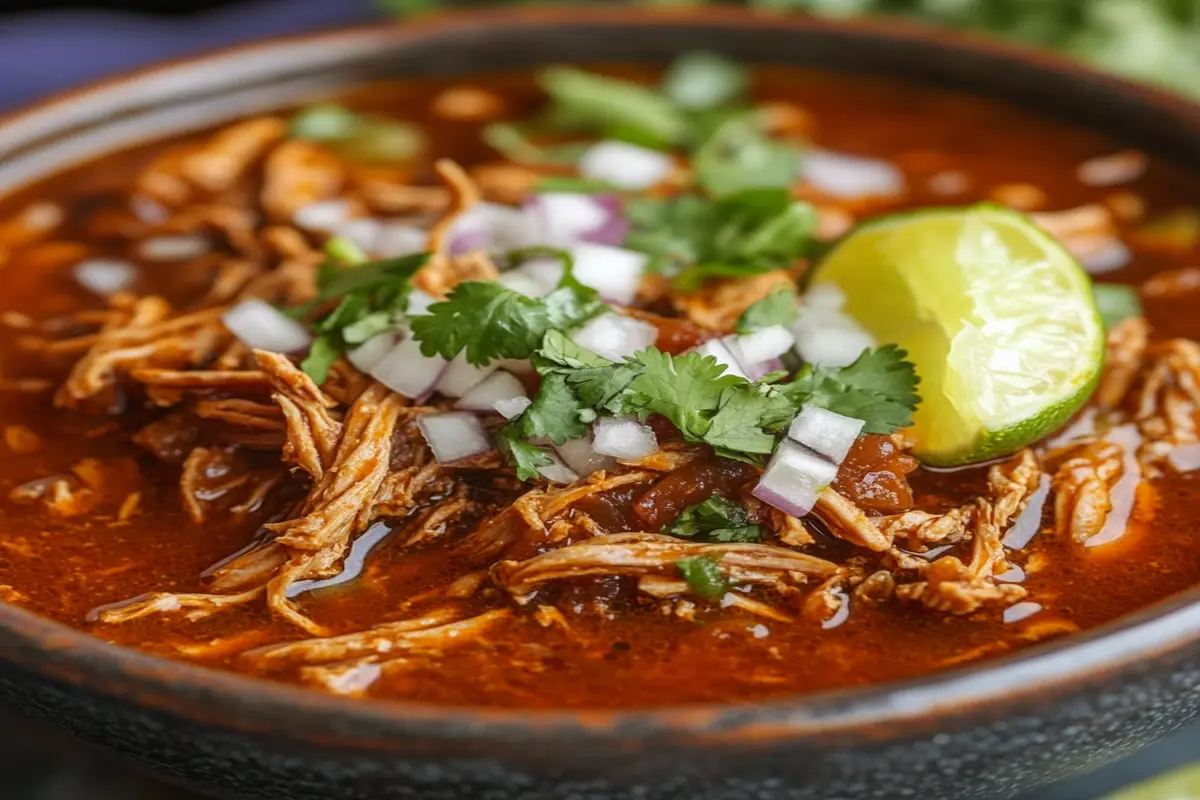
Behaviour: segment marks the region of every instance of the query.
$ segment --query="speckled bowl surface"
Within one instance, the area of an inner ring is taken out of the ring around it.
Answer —
[[[1018,654],[913,681],[780,701],[635,712],[504,712],[349,700],[163,660],[114,646],[0,603],[0,691],[7,700],[139,762],[164,778],[223,797],[322,800],[397,798],[614,798],[727,800],[1000,797],[1113,760],[1194,719],[1200,711],[1200,592],[1182,596],[1101,629]],[[741,59],[895,75],[1001,98],[1107,132],[1190,169],[1200,169],[1200,107],[1050,57],[891,23],[832,23],[711,8],[648,14],[621,9],[552,8],[463,14],[264,43],[145,71],[60,97],[0,120],[0,192],[109,150],[302,100],[311,95],[382,77],[464,73],[558,62],[663,61],[684,50],[708,47]]]

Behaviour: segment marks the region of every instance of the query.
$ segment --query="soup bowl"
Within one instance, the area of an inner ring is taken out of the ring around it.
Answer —
[[[0,602],[0,692],[6,701],[141,764],[160,777],[216,796],[332,800],[359,798],[728,798],[1001,797],[1114,760],[1191,721],[1200,711],[1200,592],[1190,592],[1097,629],[1021,653],[908,681],[766,702],[623,711],[519,711],[344,699],[150,656],[115,646]],[[1182,100],[1092,72],[1057,58],[893,22],[837,23],[718,9],[641,13],[618,9],[541,9],[460,14],[262,43],[140,72],[56,98],[0,121],[0,192],[111,151],[381,78],[459,74],[563,62],[663,62],[686,49],[707,48],[750,62],[771,62],[895,76],[997,98],[1102,131],[1190,169],[1200,171],[1200,108]]]

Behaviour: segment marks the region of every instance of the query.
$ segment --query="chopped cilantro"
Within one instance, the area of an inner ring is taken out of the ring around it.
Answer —
[[[912,413],[921,400],[916,391],[919,381],[914,365],[906,360],[907,352],[895,345],[889,345],[873,350],[867,350],[852,364],[841,369],[810,368],[803,371],[792,383],[780,385],[779,389],[797,408],[806,401],[843,415],[864,420],[864,432],[886,434],[912,424]]]
[[[685,113],[667,97],[653,88],[621,79],[587,72],[571,67],[560,66],[543,70],[539,77],[540,86],[550,96],[555,117],[570,119],[577,127],[625,139],[636,139],[637,143],[665,147],[686,143],[689,132],[689,122]]]
[[[692,589],[699,596],[711,599],[717,599],[723,597],[728,590],[729,584],[720,570],[718,560],[710,556],[699,556],[681,559],[676,562],[676,567]]]
[[[749,306],[737,320],[736,331],[740,334],[747,334],[776,325],[790,327],[795,321],[798,315],[797,297],[795,290],[789,287],[779,287],[765,297]]]
[[[750,81],[749,73],[745,66],[713,53],[698,51],[680,56],[667,70],[662,80],[662,90],[677,106],[693,111],[714,109],[736,101],[743,95]]]
[[[519,418],[503,426],[496,437],[497,450],[507,461],[515,467],[518,478],[524,481],[532,480],[539,477],[538,467],[550,466],[554,462],[543,449],[523,439],[522,426]]]
[[[721,456],[759,463],[753,456],[770,454],[776,446],[775,436],[760,427],[772,403],[768,387],[744,383],[727,389],[721,395],[716,414],[711,418],[709,428],[702,438]]]
[[[554,145],[540,145],[531,140],[526,132],[527,127],[518,123],[504,122],[497,122],[486,125],[482,132],[483,141],[512,161],[521,164],[541,165],[548,164],[573,165],[580,159],[588,145],[581,143],[569,143]]]
[[[619,192],[618,188],[604,181],[573,176],[544,176],[535,184],[534,191],[538,193],[566,193],[597,194]]]
[[[742,277],[790,267],[812,248],[816,215],[811,205],[794,200],[785,189],[749,189],[715,201],[688,195],[665,199],[642,199],[629,202],[626,209],[633,228],[625,241],[625,247],[650,254],[650,270],[675,275],[675,288],[681,291],[694,291],[707,279],[715,277]]]
[[[562,444],[569,439],[579,438],[587,434],[588,426],[580,417],[585,408],[563,374],[551,374],[543,377],[538,393],[532,403],[518,418],[522,435],[529,439],[548,438],[556,444]]]
[[[639,374],[629,383],[627,390],[632,396],[632,403],[643,417],[653,413],[662,415],[671,421],[688,441],[703,441],[712,426],[711,416],[720,407],[722,392],[745,381],[742,377],[725,374],[725,367],[710,356],[702,356],[696,352],[676,357],[652,347],[635,354],[630,360],[640,368]]]
[[[711,541],[724,542],[761,542],[761,528],[757,525],[749,524],[748,516],[744,508],[720,495],[713,495],[701,503],[685,508],[671,525],[664,528],[664,532],[677,536],[690,538],[700,536]]]
[[[367,261],[364,253],[349,241],[335,237],[325,246],[329,258],[317,271],[317,297],[312,301],[290,310],[290,315],[306,319],[321,308],[330,309],[310,322],[315,338],[309,352],[300,367],[319,384],[325,382],[330,366],[346,351],[376,335],[399,326],[411,293],[411,277],[427,262],[428,254],[422,253],[397,258]]]
[[[1126,319],[1141,316],[1143,311],[1139,296],[1134,288],[1126,285],[1116,284],[1094,284],[1094,295],[1096,304],[1106,329],[1110,329]]]
[[[759,113],[751,111],[725,120],[695,152],[692,163],[698,185],[716,198],[755,188],[788,188],[798,175],[800,161],[798,148],[772,139],[763,129]]]

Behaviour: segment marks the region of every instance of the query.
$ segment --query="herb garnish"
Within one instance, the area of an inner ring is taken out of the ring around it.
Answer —
[[[362,250],[348,240],[335,237],[326,244],[327,261],[319,267],[317,274],[317,298],[288,312],[302,319],[323,310],[309,325],[315,337],[309,352],[300,368],[320,384],[326,380],[330,366],[344,353],[376,335],[399,327],[411,293],[411,278],[428,261],[428,254],[423,253],[369,262]]]
[[[1106,329],[1110,329],[1126,319],[1141,316],[1143,311],[1140,299],[1135,288],[1126,285],[1116,284],[1095,284],[1093,288],[1096,305]]]
[[[874,350],[865,350],[857,360],[848,366],[835,370],[806,366],[791,383],[778,385],[778,391],[791,399],[796,406],[808,402],[846,416],[864,420],[864,433],[888,434],[912,424],[912,414],[921,399],[916,391],[919,381],[914,365],[906,359],[908,353],[896,345],[887,345]]]
[[[680,291],[693,291],[710,277],[744,277],[789,267],[812,249],[816,215],[812,205],[794,200],[785,189],[748,189],[715,201],[690,194],[667,199],[638,199],[627,202],[626,211],[633,227],[625,242],[626,247],[651,255],[649,269],[675,276],[675,288]]]
[[[759,112],[749,111],[729,118],[719,125],[695,152],[692,163],[697,183],[714,197],[722,197],[750,188],[786,188],[792,184],[799,170],[800,154],[796,147],[773,139],[765,132]]]
[[[664,532],[676,536],[692,538],[697,537],[716,542],[760,542],[762,533],[760,526],[749,523],[747,512],[743,507],[720,495],[713,495],[701,503],[685,508],[672,524],[664,528]]]
[[[736,332],[740,334],[749,334],[759,330],[777,325],[789,327],[794,323],[798,315],[797,295],[793,288],[781,286],[747,308],[738,319],[735,326]]]
[[[695,593],[699,596],[711,599],[717,599],[723,597],[729,588],[729,583],[721,572],[718,560],[710,556],[699,556],[677,560],[676,567]]]

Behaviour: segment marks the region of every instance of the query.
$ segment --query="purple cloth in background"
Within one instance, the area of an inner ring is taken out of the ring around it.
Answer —
[[[0,111],[6,111],[64,89],[155,62],[274,35],[298,33],[353,23],[372,17],[372,0],[258,0],[183,17],[160,18],[117,12],[91,11],[59,11],[18,15],[0,22]]]

